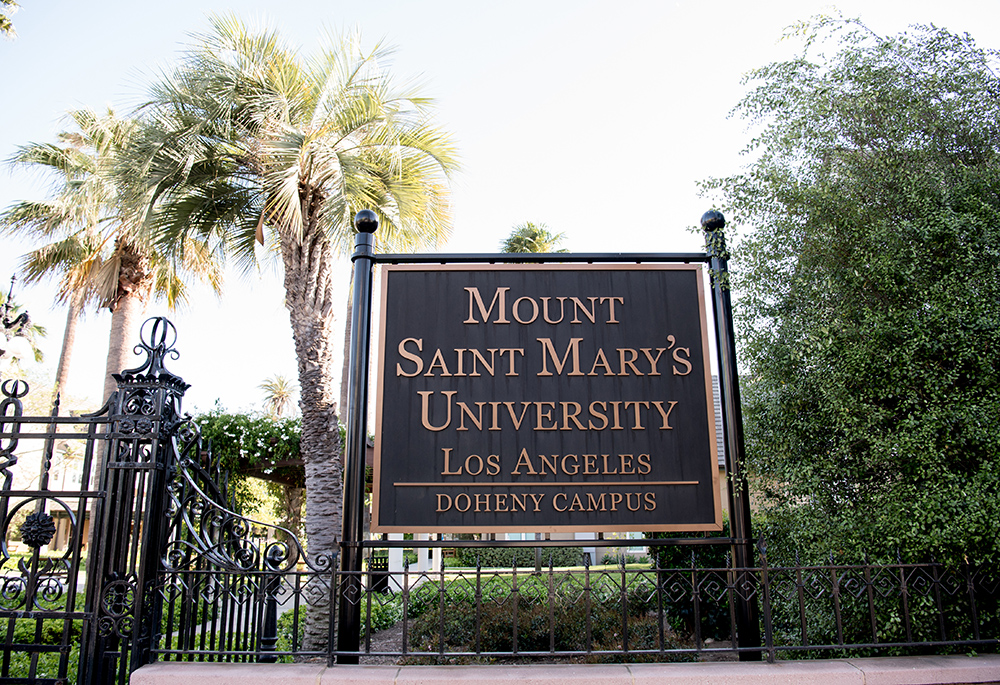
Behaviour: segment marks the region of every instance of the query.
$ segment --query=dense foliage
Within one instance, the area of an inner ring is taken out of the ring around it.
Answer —
[[[465,547],[456,549],[458,561],[464,566],[474,567],[478,564],[482,568],[511,567],[515,564],[519,569],[534,568],[536,563],[536,549],[524,547],[516,548],[476,548]],[[560,547],[556,548],[541,548],[540,564],[547,569],[550,564],[554,567],[579,566],[583,564],[583,554],[580,548],[570,547]]]
[[[498,575],[486,579],[479,585],[464,579],[449,581],[445,587],[425,582],[409,596],[409,615],[412,620],[409,636],[409,649],[416,651],[456,651],[511,652],[514,648],[515,624],[517,649],[522,652],[622,650],[625,646],[622,630],[623,615],[628,618],[627,645],[630,650],[668,650],[686,647],[669,628],[665,628],[662,645],[656,615],[656,595],[653,578],[649,574],[633,573],[624,578],[616,574],[594,573],[586,589],[580,575],[517,575]],[[662,655],[632,655],[624,661],[662,661]],[[611,657],[589,656],[586,661],[622,661],[621,654]],[[672,654],[667,660],[693,660],[694,656]]]
[[[218,407],[212,411],[195,417],[204,441],[211,444],[213,456],[220,459],[225,468],[236,469],[242,464],[268,469],[273,463],[300,459],[299,448],[302,422],[297,418],[279,418],[265,414],[245,413],[230,413]]]
[[[797,58],[756,69],[747,76],[752,88],[735,110],[759,130],[746,151],[751,161],[742,173],[705,184],[722,197],[722,208],[744,232],[732,253],[744,379],[744,406],[749,466],[766,534],[789,542],[806,556],[840,552],[858,559],[864,551],[874,558],[924,560],[997,564],[1000,556],[995,533],[1000,507],[1000,274],[1000,81],[996,73],[998,52],[978,48],[970,37],[923,25],[884,39],[857,22],[822,19],[802,27],[806,46]]]
[[[217,406],[213,411],[198,416],[194,419],[200,429],[204,444],[218,461],[222,470],[229,474],[229,485],[238,506],[244,512],[264,504],[245,480],[249,475],[267,480],[275,515],[279,517],[279,524],[298,534],[301,514],[301,497],[294,501],[287,501],[283,494],[291,487],[301,490],[304,479],[299,450],[301,426],[299,418],[283,418],[257,413],[230,413]]]

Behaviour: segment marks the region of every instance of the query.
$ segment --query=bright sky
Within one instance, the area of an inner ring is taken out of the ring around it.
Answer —
[[[464,169],[453,185],[454,234],[445,252],[494,252],[515,223],[531,220],[568,235],[564,245],[574,251],[699,251],[701,237],[687,231],[712,204],[697,195],[696,181],[736,171],[748,135],[741,122],[726,117],[744,91],[740,76],[751,68],[792,54],[799,44],[780,40],[784,26],[832,7],[812,0],[703,1],[408,0],[287,0],[277,3],[254,0],[176,0],[172,2],[25,0],[13,19],[19,38],[0,42],[0,158],[9,159],[19,144],[54,141],[66,110],[81,107],[126,111],[138,102],[153,72],[170,64],[190,34],[206,29],[206,14],[236,11],[244,19],[267,19],[306,54],[318,45],[327,29],[359,28],[369,45],[380,39],[397,47],[392,68],[399,79],[419,78],[438,105],[440,125],[455,134]],[[150,304],[147,314],[167,314],[178,326],[181,357],[169,367],[193,384],[184,402],[187,411],[208,410],[218,397],[228,409],[260,407],[260,382],[274,374],[297,377],[289,323],[279,277],[271,273],[247,280],[230,274],[222,301],[201,289],[185,310],[168,314],[160,303]],[[981,46],[1000,48],[1000,6],[978,0],[885,2],[849,0],[836,4],[845,16],[860,16],[876,33],[894,33],[913,23],[930,23],[973,35]],[[99,398],[111,314],[90,312],[78,333],[70,395]],[[17,285],[15,296],[50,333],[42,344],[51,371],[58,360],[65,310],[52,308],[52,288]],[[0,173],[0,208],[22,199],[40,199],[46,191],[42,178],[18,170]],[[0,242],[0,285],[5,291],[25,246],[6,239]],[[345,304],[348,265],[343,272]]]

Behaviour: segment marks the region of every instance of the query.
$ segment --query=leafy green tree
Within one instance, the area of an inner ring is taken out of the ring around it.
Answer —
[[[559,245],[565,237],[564,233],[553,234],[549,232],[545,224],[526,222],[515,226],[511,233],[501,244],[501,251],[505,253],[529,253],[568,252],[568,249],[558,249]]]
[[[302,507],[304,499],[304,476],[300,452],[301,421],[296,418],[284,418],[271,414],[226,412],[220,405],[211,411],[197,416],[193,419],[200,429],[203,440],[210,446],[212,456],[226,473],[237,506],[242,513],[265,504],[270,504],[280,526],[288,530],[297,537],[301,535]],[[268,497],[266,501],[260,501],[247,480],[252,477],[264,481]]]
[[[310,554],[318,559],[336,550],[341,528],[342,480],[334,366],[334,258],[354,246],[353,215],[362,208],[372,208],[380,218],[379,249],[402,243],[433,243],[447,234],[450,224],[446,178],[457,167],[452,142],[429,118],[430,101],[414,92],[397,89],[384,67],[385,50],[362,51],[358,36],[333,40],[311,59],[302,59],[272,31],[247,29],[237,18],[212,18],[212,30],[187,51],[181,66],[154,86],[150,103],[143,109],[144,134],[127,169],[138,169],[148,182],[148,202],[166,243],[177,244],[176,236],[189,235],[210,239],[218,250],[249,269],[257,264],[255,241],[280,255],[284,268],[284,286],[298,362],[302,428],[301,449],[306,471],[306,531]],[[310,613],[309,644],[324,644],[326,628],[320,610]]]
[[[805,553],[835,550],[894,559],[898,550],[911,560],[1000,562],[995,531],[1000,507],[1000,293],[1000,81],[997,77],[998,52],[977,47],[971,37],[924,25],[891,37],[877,36],[859,22],[826,18],[799,26],[806,45],[796,58],[755,69],[747,77],[752,87],[735,111],[758,128],[745,153],[753,160],[737,175],[705,183],[723,199],[722,207],[745,233],[733,251],[734,287],[737,293],[748,457],[763,523]]]

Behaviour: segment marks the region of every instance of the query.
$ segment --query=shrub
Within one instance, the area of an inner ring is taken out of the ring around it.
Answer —
[[[478,557],[479,565],[483,568],[509,568],[516,563],[518,568],[534,568],[536,560],[535,548],[523,547],[512,548],[494,547],[485,547],[481,548],[460,548],[457,554],[463,565],[475,568]],[[559,547],[555,548],[541,548],[541,564],[546,569],[550,564],[554,567],[569,567],[583,565],[583,556],[582,549],[574,547]]]

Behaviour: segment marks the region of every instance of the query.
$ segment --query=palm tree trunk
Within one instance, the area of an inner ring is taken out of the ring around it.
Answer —
[[[299,239],[288,231],[282,235],[282,255],[285,269],[284,284],[298,362],[302,427],[300,448],[305,467],[306,507],[305,527],[309,556],[314,563],[324,564],[337,549],[341,531],[343,496],[341,449],[334,377],[334,307],[332,273],[333,251],[326,236],[315,226],[315,217],[310,217]],[[309,598],[311,606],[307,615],[304,644],[306,650],[325,649],[330,610],[327,593],[318,593]]]
[[[138,326],[145,309],[145,302],[138,292],[133,291],[124,293],[118,300],[113,308],[103,395],[104,403],[117,388],[117,383],[111,374],[118,374],[133,363],[131,351],[136,339]]]
[[[338,407],[341,416],[346,415],[349,386],[350,348],[352,328],[353,306],[353,270],[352,268],[347,295],[347,301],[344,330],[343,360],[342,365],[340,388],[340,401]]]
[[[103,399],[105,403],[118,386],[112,375],[119,373],[134,361],[129,353],[135,341],[139,320],[145,310],[146,299],[152,287],[152,276],[147,269],[147,260],[126,240],[119,238],[116,242],[116,255],[119,260],[117,290],[108,305],[112,313],[112,320],[106,369]]]
[[[128,358],[128,353],[135,341],[139,321],[145,309],[145,295],[151,286],[151,278],[139,267],[140,260],[126,255],[122,264],[131,264],[133,268],[122,268],[119,278],[119,287],[116,295],[108,307],[112,313],[112,317],[102,403],[106,403],[117,388],[117,382],[112,375],[120,373],[132,360]],[[99,479],[104,470],[105,456],[104,450],[96,450],[95,463],[92,478]],[[88,540],[88,551],[95,549],[94,536],[99,532],[91,525]],[[96,522],[98,499],[93,499],[90,510],[90,522]]]
[[[85,293],[81,290],[75,290],[70,297],[61,351],[57,368],[54,395],[58,396],[65,393],[69,376],[69,371],[79,318],[85,297]]]

